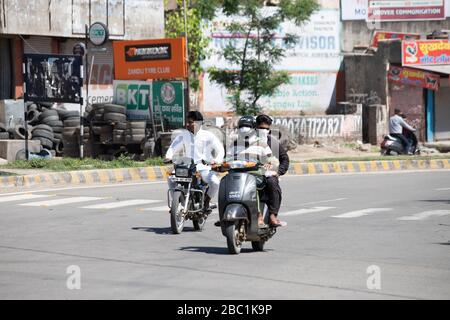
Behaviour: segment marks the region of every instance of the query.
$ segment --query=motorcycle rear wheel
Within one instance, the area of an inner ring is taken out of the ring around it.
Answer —
[[[174,234],[180,234],[183,230],[185,221],[184,217],[182,217],[181,213],[181,209],[182,211],[185,199],[183,192],[177,191],[173,193],[172,204],[170,210],[170,215],[171,229]]]
[[[243,244],[238,241],[239,227],[239,222],[227,222],[226,226],[225,227],[225,232],[227,241],[227,245],[229,253],[232,254],[239,254],[241,250],[242,245]]]

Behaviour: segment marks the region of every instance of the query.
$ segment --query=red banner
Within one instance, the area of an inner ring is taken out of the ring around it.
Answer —
[[[445,20],[445,7],[444,0],[404,0],[380,0],[376,1],[369,1],[368,16],[367,21],[403,21],[426,20]]]
[[[432,90],[437,91],[439,87],[440,76],[435,74],[414,69],[391,66],[388,75],[388,80],[391,82],[407,85],[419,87]]]
[[[447,40],[419,40],[415,41],[402,41],[402,66],[427,65],[450,65],[450,42]]]
[[[378,47],[378,42],[381,40],[397,39],[404,40],[411,40],[420,39],[420,34],[414,34],[400,33],[392,32],[376,31],[372,40],[371,47],[376,48]]]

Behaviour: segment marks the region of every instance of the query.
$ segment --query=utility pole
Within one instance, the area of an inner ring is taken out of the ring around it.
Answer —
[[[190,66],[189,55],[189,42],[188,37],[187,16],[187,5],[186,0],[183,0],[184,14],[185,37],[186,41],[186,53],[187,73],[187,86],[186,95],[187,95],[185,111],[186,115],[190,108],[190,75],[189,68],[190,70],[189,64]]]

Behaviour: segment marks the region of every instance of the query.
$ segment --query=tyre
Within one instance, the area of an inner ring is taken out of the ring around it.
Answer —
[[[264,249],[265,241],[261,240],[262,241],[252,241],[251,244],[252,242],[252,247],[254,251],[263,251]]]
[[[77,120],[65,120],[64,123],[64,127],[80,127],[80,121],[79,119]]]
[[[33,137],[32,140],[39,140],[41,143],[42,147],[43,147],[50,150],[51,149],[53,148],[53,141],[45,138],[37,137]]]
[[[127,128],[127,123],[125,122],[119,122],[115,124],[115,129],[120,130],[126,130]]]
[[[227,241],[227,245],[229,253],[232,254],[239,254],[241,250],[242,244],[239,240],[238,237],[238,232],[240,224],[239,222],[227,222],[226,226],[225,227],[225,232]]]
[[[171,229],[174,234],[180,234],[182,231],[184,227],[185,220],[181,213],[182,213],[184,203],[185,199],[184,194],[180,191],[175,191],[172,198],[172,204],[170,210],[170,215]]]
[[[29,110],[26,115],[26,119],[28,123],[34,125],[32,124],[37,124],[39,121],[39,116],[40,114],[38,110],[36,109],[31,109],[33,110]]]
[[[105,104],[104,107],[104,113],[116,113],[125,114],[126,112],[126,107],[124,106],[112,104]]]
[[[7,132],[0,132],[0,140],[9,140],[9,133]]]
[[[33,138],[38,137],[45,138],[49,140],[53,140],[54,139],[54,135],[53,133],[46,130],[38,129],[37,130],[33,130],[32,135]]]
[[[145,135],[145,129],[127,129],[127,134],[133,136],[141,135]]]
[[[64,125],[63,121],[61,121],[58,119],[59,120],[49,121],[45,121],[44,119],[44,124],[45,124],[53,128],[56,127],[63,127]]]
[[[121,113],[115,113],[109,112],[111,113],[105,113],[103,117],[105,121],[120,122],[125,122],[126,120],[126,115]]]
[[[63,131],[63,127],[61,126],[62,127],[57,126],[53,126],[55,127],[52,127],[54,133],[62,133]]]
[[[44,124],[40,124],[36,126],[32,129],[34,130],[32,131],[40,129],[41,130],[45,130],[51,132],[53,132],[53,129],[49,126]]]
[[[126,135],[126,142],[129,143],[135,144],[139,144],[145,139],[145,135],[133,135],[135,136]]]
[[[52,117],[56,117],[57,119],[55,120],[59,120],[59,115],[57,111],[55,110],[49,110],[42,112],[39,116],[39,120],[42,121],[44,121],[44,119]]]
[[[2,123],[0,123],[0,132],[6,132],[7,130],[6,131],[6,126]]]
[[[13,131],[13,133],[14,139],[25,140],[25,137],[26,131],[24,127],[20,125],[16,125]],[[31,134],[31,130],[28,130],[28,139],[31,139],[32,135]]]
[[[41,121],[44,124],[51,126],[50,123],[53,122],[59,121],[59,116],[49,116],[45,118]]]
[[[62,119],[63,120],[67,120],[71,118],[78,118],[80,117],[80,113],[77,111],[67,111],[63,114]]]
[[[146,121],[134,121],[132,122],[128,122],[128,128],[133,129],[145,129],[146,127]]]
[[[193,220],[193,222],[194,230],[198,231],[202,231],[204,228],[206,224],[206,218],[204,217],[202,217],[196,220]]]

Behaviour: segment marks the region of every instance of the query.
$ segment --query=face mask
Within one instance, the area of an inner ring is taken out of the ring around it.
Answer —
[[[247,134],[251,132],[252,130],[252,128],[246,127],[241,127],[243,128],[239,128],[239,132],[242,134]]]
[[[268,136],[270,132],[270,130],[268,129],[258,129],[258,134],[262,136]]]

